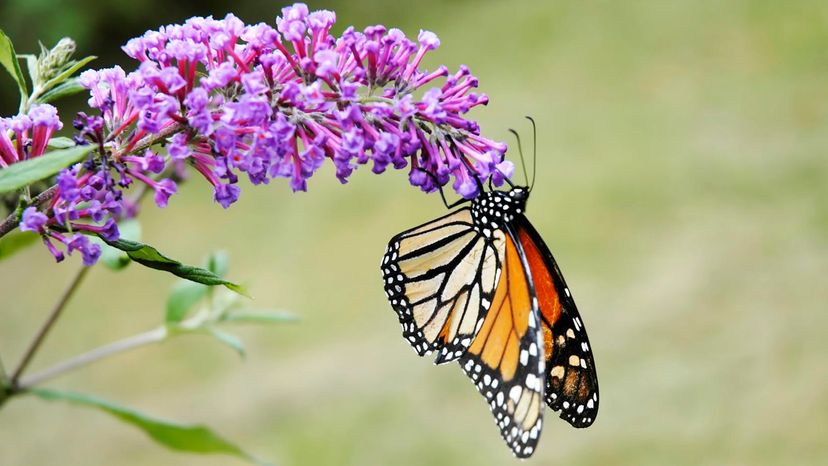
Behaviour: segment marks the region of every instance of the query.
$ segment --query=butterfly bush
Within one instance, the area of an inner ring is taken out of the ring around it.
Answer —
[[[21,229],[39,232],[57,261],[64,259],[60,248],[81,253],[85,264],[95,263],[101,250],[81,233],[94,233],[111,241],[119,238],[116,220],[137,213],[137,199],[123,194],[133,184],[152,191],[157,206],[166,206],[188,166],[213,186],[213,199],[226,209],[240,197],[239,178],[246,176],[252,185],[267,184],[275,178],[287,178],[293,191],[306,191],[308,179],[327,161],[332,162],[338,179],[344,184],[357,167],[370,164],[373,173],[382,173],[390,167],[408,170],[409,183],[429,193],[451,182],[454,190],[465,198],[476,196],[481,179],[499,185],[514,172],[512,163],[504,160],[506,145],[481,136],[478,124],[465,116],[470,109],[488,103],[488,96],[473,91],[479,82],[464,65],[454,72],[442,65],[431,71],[421,68],[424,57],[441,44],[435,33],[421,30],[415,42],[398,30],[373,25],[360,32],[349,26],[338,38],[330,34],[336,15],[328,10],[310,12],[303,3],[284,8],[274,27],[264,24],[247,25],[231,14],[222,19],[195,17],[176,25],[169,25],[130,40],[122,49],[139,64],[131,73],[119,67],[83,72],[79,82],[90,91],[90,114],[80,113],[74,121],[77,144],[94,144],[97,155],[58,174],[57,191],[44,213],[30,206],[22,214]],[[53,107],[44,104],[24,115],[0,124],[14,132],[17,146],[0,136],[0,164],[10,164],[22,157],[27,143],[29,158],[42,154],[50,135],[61,126]]]

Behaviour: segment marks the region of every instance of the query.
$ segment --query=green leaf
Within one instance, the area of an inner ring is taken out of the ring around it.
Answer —
[[[32,159],[19,162],[0,170],[0,194],[15,191],[37,181],[54,175],[63,169],[81,160],[95,148],[91,144],[53,151]]]
[[[38,240],[39,236],[37,233],[29,231],[24,232],[20,231],[13,231],[0,239],[0,260],[6,259],[23,249],[33,244]]]
[[[93,60],[97,58],[96,56],[89,56],[70,64],[72,65],[43,85],[43,90],[48,90],[62,83],[72,76],[76,72]],[[84,89],[81,85],[81,89]]]
[[[103,239],[106,243],[118,249],[126,252],[131,259],[147,267],[168,272],[185,279],[206,285],[222,285],[237,293],[247,296],[246,291],[239,285],[223,279],[209,270],[183,264],[176,260],[166,257],[156,249],[148,245],[135,241],[120,239],[116,241],[107,241]]]
[[[208,332],[220,341],[236,351],[243,359],[246,355],[245,348],[241,340],[236,336],[232,334],[211,327],[208,328]]]
[[[71,138],[65,137],[53,137],[48,141],[47,146],[54,149],[64,149],[76,146],[75,143]]]
[[[37,56],[32,54],[18,55],[18,59],[25,59],[28,73],[30,79],[33,84],[37,82],[38,64]]]
[[[295,322],[299,319],[294,315],[285,311],[267,310],[244,309],[230,312],[222,316],[221,321],[224,322],[249,323],[276,323]]]
[[[98,409],[113,416],[119,420],[138,428],[158,443],[173,450],[203,454],[225,454],[235,456],[259,464],[265,464],[236,445],[214,433],[211,429],[203,425],[181,424],[153,417],[132,409],[90,395],[73,392],[36,388],[28,391],[44,400],[53,401],[66,401],[80,406]]]
[[[226,252],[222,251],[215,251],[208,257],[207,264],[207,269],[214,273],[220,277],[224,277],[227,271],[228,265],[228,256]]]
[[[166,323],[173,324],[181,322],[195,304],[206,296],[208,290],[207,286],[189,281],[181,281],[176,284],[168,297],[166,307]]]
[[[124,252],[109,245],[97,236],[90,239],[101,246],[102,250],[100,260],[105,266],[115,271],[121,270],[127,266],[131,261],[128,255]],[[138,241],[141,236],[141,230],[140,223],[134,219],[128,219],[119,223],[118,226],[121,238]]]
[[[64,82],[37,98],[37,101],[41,103],[46,103],[87,90],[83,85],[81,85],[78,78],[70,78]]]
[[[13,46],[12,42],[0,28],[0,65],[2,65],[17,83],[21,97],[25,100],[28,96],[28,93],[24,76],[20,67],[18,59]]]

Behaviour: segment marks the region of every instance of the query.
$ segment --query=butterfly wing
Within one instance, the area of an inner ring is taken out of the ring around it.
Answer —
[[[538,305],[532,286],[532,280],[525,271],[529,269],[514,235],[507,228],[503,258],[503,271],[494,295],[491,306],[479,331],[467,351],[460,359],[459,363],[489,404],[502,436],[516,456],[523,458],[530,456],[536,448],[542,426],[544,378],[543,344]]]
[[[414,348],[420,356],[439,350],[435,363],[442,363],[457,359],[465,352],[483,321],[500,274],[500,259],[503,247],[503,234],[499,233],[490,237],[485,237],[475,230],[470,209],[463,208],[438,219],[402,233],[391,239],[381,265],[387,297],[398,315],[403,331],[403,336]]]
[[[585,329],[574,301],[554,258],[545,243],[526,217],[517,220],[516,231],[530,269],[534,287],[539,301],[546,360],[546,401],[553,410],[560,411],[560,417],[575,427],[587,427],[595,421],[598,409],[598,384],[595,364]]]

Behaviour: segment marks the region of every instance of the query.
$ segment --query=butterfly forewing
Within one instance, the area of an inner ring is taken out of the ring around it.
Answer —
[[[502,273],[488,313],[480,329],[468,350],[459,362],[464,371],[468,375],[489,404],[503,438],[518,457],[529,457],[536,447],[542,426],[544,378],[543,342],[540,330],[539,312],[532,288],[531,278],[527,274],[518,246],[511,234],[506,234]]]
[[[482,322],[498,279],[499,263],[503,242],[502,233],[489,238],[480,235],[474,228],[470,210],[465,208],[395,236],[389,243],[382,265],[386,293],[399,318],[405,338],[421,356],[436,350],[440,350],[435,362],[440,363],[454,360],[464,353]]]
[[[550,251],[529,221],[522,217],[517,224],[518,237],[530,269],[540,306],[546,361],[546,401],[551,408],[560,412],[560,417],[576,427],[587,427],[595,421],[598,409],[598,385],[595,365],[586,331],[570,292]]]

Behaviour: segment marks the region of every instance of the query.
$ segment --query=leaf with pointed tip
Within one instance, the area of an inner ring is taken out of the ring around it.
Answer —
[[[207,262],[207,269],[221,277],[225,276],[228,268],[228,254],[224,251],[215,251],[208,257]]]
[[[225,280],[209,270],[184,264],[176,260],[167,257],[151,246],[135,241],[121,239],[114,241],[108,241],[102,238],[107,244],[125,252],[134,261],[147,267],[168,272],[185,279],[206,285],[222,285],[234,292],[247,296],[245,289],[238,284]]]
[[[262,465],[266,464],[246,452],[236,445],[218,435],[204,425],[182,424],[153,417],[136,410],[129,408],[89,395],[81,393],[39,388],[35,388],[27,391],[47,401],[64,401],[85,407],[98,409],[124,422],[140,429],[154,441],[170,449],[186,452],[204,454],[225,454],[235,456]]]
[[[233,349],[243,358],[246,356],[245,348],[241,340],[236,336],[232,334],[219,330],[215,328],[209,327],[208,332],[220,341]]]
[[[64,149],[73,147],[77,144],[71,138],[65,137],[51,137],[47,144],[48,147],[54,149]]]
[[[18,55],[19,59],[26,59],[26,65],[29,77],[34,86],[37,80],[38,69],[37,56],[30,54],[22,54]]]
[[[207,295],[208,287],[204,285],[190,281],[182,280],[175,284],[167,299],[166,308],[166,317],[165,319],[168,324],[175,324],[182,321],[193,307],[197,303]]]
[[[80,82],[78,78],[69,78],[63,82],[42,95],[37,100],[41,103],[46,103],[85,91],[86,89]]]
[[[0,170],[0,194],[16,191],[37,181],[53,176],[61,170],[80,161],[96,147],[90,145],[84,145],[53,151],[32,159],[22,161]]]
[[[18,58],[14,49],[12,42],[6,34],[0,28],[0,65],[2,65],[17,83],[20,94],[23,100],[28,97],[28,92],[26,82],[19,64]]]

